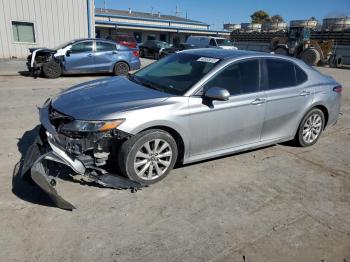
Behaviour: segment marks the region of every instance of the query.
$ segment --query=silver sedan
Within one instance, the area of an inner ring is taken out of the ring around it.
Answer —
[[[114,172],[109,169],[113,165],[131,181],[144,185],[151,184],[163,179],[177,163],[189,163],[292,140],[299,146],[310,146],[316,143],[324,129],[334,124],[339,116],[342,87],[332,78],[324,75],[301,61],[288,57],[256,52],[210,49],[195,49],[177,53],[164,58],[131,75],[97,80],[79,85],[65,91],[56,98],[48,100],[40,111],[43,145],[47,140],[49,155],[40,158],[60,162],[70,166],[77,173],[83,176],[93,177],[102,184],[109,184],[100,177]]]

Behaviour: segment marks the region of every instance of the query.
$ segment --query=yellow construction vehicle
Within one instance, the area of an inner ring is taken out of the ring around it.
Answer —
[[[329,64],[333,65],[333,58],[332,52],[334,44],[334,40],[326,40],[322,41],[310,39],[310,29],[305,27],[290,27],[288,33],[288,37],[276,37],[271,40],[270,47],[271,51],[277,54],[292,56],[302,59],[306,63],[310,65],[322,65]]]

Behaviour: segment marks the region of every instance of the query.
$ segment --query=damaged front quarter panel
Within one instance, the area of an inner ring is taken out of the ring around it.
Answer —
[[[27,151],[23,161],[21,174],[23,179],[30,176],[33,181],[48,194],[57,207],[68,210],[75,209],[73,205],[61,197],[56,190],[56,180],[58,174],[51,175],[50,165],[47,165],[48,161],[61,163],[71,168],[74,172],[72,176],[79,174],[81,179],[86,182],[94,182],[106,187],[121,189],[130,189],[135,192],[143,186],[137,182],[133,181],[126,178],[112,173],[105,169],[106,163],[109,159],[114,144],[125,139],[130,135],[121,131],[114,129],[104,133],[86,134],[71,133],[71,134],[57,132],[57,126],[53,125],[49,119],[50,111],[50,102],[48,101],[40,111],[40,115],[41,127],[34,142]]]

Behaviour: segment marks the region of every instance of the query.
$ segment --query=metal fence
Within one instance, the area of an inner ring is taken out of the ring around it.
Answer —
[[[270,44],[269,43],[249,42],[235,42],[235,45],[238,49],[243,50],[259,51],[264,52],[270,52],[269,48]],[[336,45],[333,52],[338,55],[341,55],[343,58],[343,63],[347,65],[350,65],[350,45]]]

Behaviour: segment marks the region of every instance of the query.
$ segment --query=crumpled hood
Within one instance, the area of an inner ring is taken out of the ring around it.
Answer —
[[[47,53],[55,53],[56,51],[56,50],[44,47],[40,48],[37,47],[33,48],[29,48],[29,52],[32,53],[35,51],[40,49],[39,53],[40,52]]]
[[[113,114],[124,111],[147,106],[160,102],[171,96],[170,94],[165,93],[145,87],[131,81],[125,77],[110,77],[91,81],[75,86],[63,92],[57,97],[53,99],[52,104],[53,108],[64,114],[68,115],[80,120],[104,120],[111,119]]]

